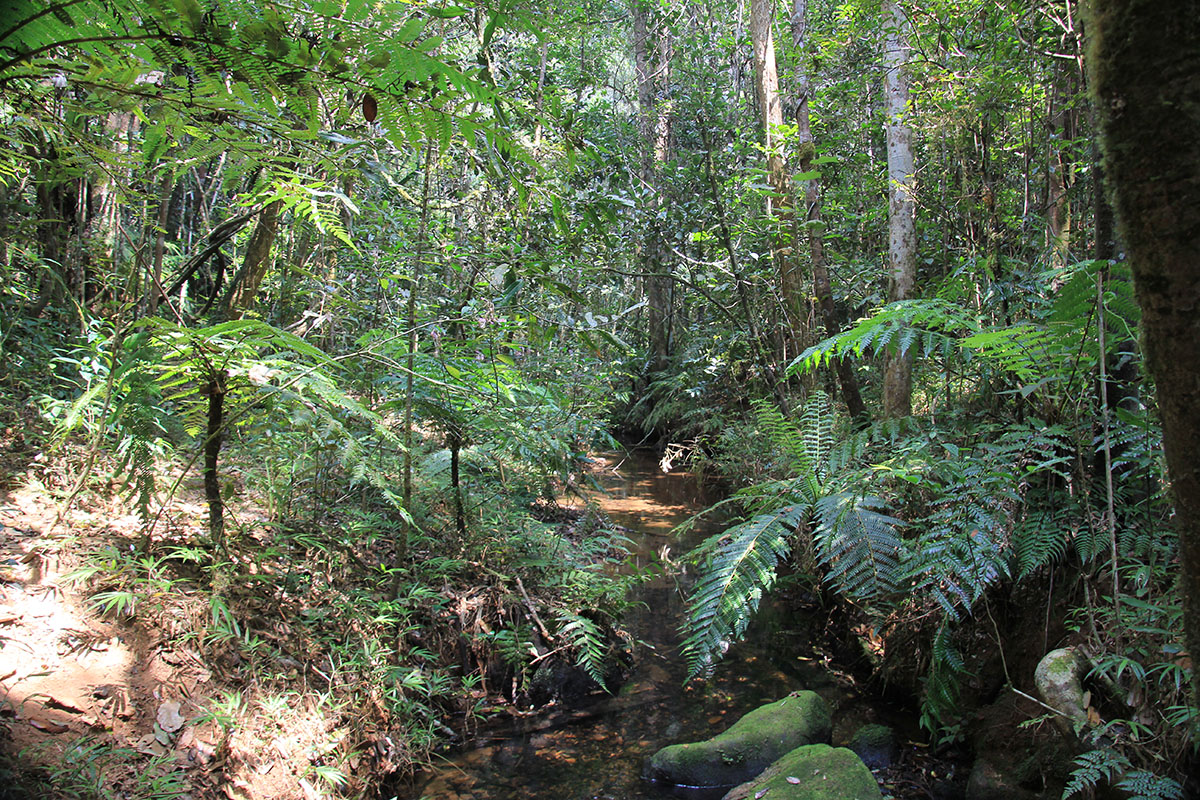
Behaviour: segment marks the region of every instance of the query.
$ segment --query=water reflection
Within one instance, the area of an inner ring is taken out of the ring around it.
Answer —
[[[507,738],[485,741],[457,756],[433,776],[417,796],[440,800],[504,800],[523,798],[648,800],[668,796],[667,790],[641,780],[644,759],[667,744],[706,738],[725,728],[745,712],[800,687],[795,677],[784,673],[766,654],[791,651],[791,647],[767,646],[782,632],[778,621],[759,621],[746,642],[732,648],[713,680],[703,687],[685,686],[686,668],[678,651],[680,625],[684,609],[680,582],[688,578],[662,573],[640,587],[638,598],[641,602],[627,618],[627,629],[640,641],[635,672],[619,693],[582,710],[550,709]],[[596,499],[617,525],[627,527],[640,561],[644,564],[666,548],[680,553],[715,529],[701,525],[682,543],[668,536],[671,529],[711,502],[691,475],[680,472],[663,473],[654,457],[638,454],[605,455],[594,474],[606,491]],[[696,800],[722,795],[723,791],[687,794]]]

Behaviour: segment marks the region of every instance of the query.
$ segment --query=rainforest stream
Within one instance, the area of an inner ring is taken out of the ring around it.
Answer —
[[[679,648],[688,576],[667,569],[637,588],[637,602],[626,617],[626,628],[638,642],[636,663],[630,678],[615,695],[578,709],[551,710],[529,721],[528,729],[483,736],[437,769],[413,796],[441,800],[552,800],[634,800],[677,796],[685,790],[651,784],[641,778],[643,762],[667,744],[705,739],[726,728],[746,712],[802,687],[820,692],[834,709],[834,739],[870,716],[851,679],[835,672],[806,645],[815,620],[799,618],[792,611],[784,623],[779,608],[763,607],[743,642],[733,645],[705,685],[685,685],[687,668]],[[628,528],[638,560],[643,563],[663,557],[675,561],[718,528],[712,523],[698,526],[682,539],[671,536],[673,529],[712,502],[694,476],[682,471],[664,472],[653,455],[637,452],[605,455],[596,476],[606,492],[595,499],[615,524]],[[691,798],[720,797],[723,791],[692,792]]]

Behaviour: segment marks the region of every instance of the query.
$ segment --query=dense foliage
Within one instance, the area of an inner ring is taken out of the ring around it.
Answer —
[[[579,489],[587,452],[626,437],[730,485],[738,522],[700,548],[684,651],[699,675],[741,634],[782,570],[838,596],[846,614],[886,643],[873,668],[919,693],[924,727],[945,740],[964,733],[963,682],[997,653],[1006,672],[988,691],[1031,691],[1029,675],[1006,674],[1024,622],[1043,614],[1087,656],[1108,703],[1078,735],[1084,752],[1068,789],[1083,791],[1109,778],[1169,798],[1194,754],[1197,717],[1180,637],[1177,559],[1152,383],[1141,373],[1137,307],[1104,196],[1077,0],[904,3],[908,99],[902,120],[885,114],[884,50],[897,36],[877,0],[809,1],[804,26],[770,3],[779,97],[764,97],[744,9],[678,0],[621,3],[64,1],[22,7],[0,30],[0,378],[10,483],[43,452],[56,456],[41,479],[65,509],[82,496],[116,490],[140,516],[135,538],[94,544],[74,573],[102,612],[160,622],[199,591],[206,610],[188,633],[212,655],[251,664],[246,691],[287,677],[279,663],[328,661],[321,702],[337,711],[369,706],[355,739],[374,754],[369,780],[413,770],[446,736],[461,736],[498,696],[527,697],[540,662],[561,651],[601,686],[618,675],[626,650],[619,619],[637,574],[619,570],[624,540],[591,514],[564,524],[553,502]],[[912,131],[917,259],[912,296],[895,299],[886,126],[903,124]],[[895,359],[911,362],[910,416],[886,418],[884,372]],[[349,769],[328,767],[321,778],[339,791],[370,791]],[[203,529],[175,522],[184,497],[204,497]],[[255,623],[270,609],[295,621],[287,643]],[[232,735],[242,698],[225,698],[210,712]],[[846,408],[847,376],[861,385],[866,413]],[[760,109],[781,102],[784,122],[764,131]]]

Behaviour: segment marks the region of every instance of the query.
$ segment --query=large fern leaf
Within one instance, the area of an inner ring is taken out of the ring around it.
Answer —
[[[880,512],[884,501],[874,497],[862,497],[843,492],[821,498],[816,505],[817,526],[814,535],[818,558],[828,568],[827,579],[847,596],[865,600],[894,592],[902,579],[902,542],[897,533],[903,521]]]
[[[688,603],[683,649],[691,677],[707,672],[717,656],[744,633],[764,594],[775,581],[777,564],[789,555],[794,528],[802,523],[809,509],[799,505],[791,505],[757,517],[709,538],[699,549],[705,561],[701,577],[694,588]]]

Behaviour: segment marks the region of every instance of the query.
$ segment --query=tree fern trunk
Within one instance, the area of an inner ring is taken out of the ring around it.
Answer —
[[[225,547],[224,534],[223,501],[221,496],[218,469],[218,461],[223,438],[223,409],[226,392],[225,377],[223,371],[215,370],[210,373],[206,389],[208,397],[208,407],[206,437],[204,443],[204,470],[203,477],[206,500],[209,508],[209,530],[214,547]]]

